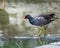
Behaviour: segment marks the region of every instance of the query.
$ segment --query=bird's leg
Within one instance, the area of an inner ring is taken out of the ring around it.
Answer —
[[[43,27],[40,27],[40,31],[38,33],[39,38],[40,37],[43,31]]]
[[[40,38],[40,37],[43,33],[44,37],[46,34],[46,28],[44,27],[40,27],[40,30],[38,34],[39,39],[39,43],[42,44],[43,44],[43,42]]]
[[[42,27],[40,27],[40,30],[38,34],[39,38],[42,34],[45,36],[46,36],[46,26]]]
[[[46,40],[45,42],[40,39],[40,37],[43,33],[44,36],[46,36],[46,26],[42,27],[40,27],[40,30],[38,34],[39,38],[39,43],[42,44],[44,43],[42,42],[46,43]]]
[[[46,35],[46,26],[43,27],[43,33],[45,37]]]

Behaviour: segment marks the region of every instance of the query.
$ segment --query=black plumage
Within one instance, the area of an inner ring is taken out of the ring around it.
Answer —
[[[52,14],[48,14],[42,15],[44,14],[34,17],[30,16],[32,15],[27,15],[23,18],[26,19],[28,19],[31,24],[34,25],[39,26],[43,26],[48,24],[58,18],[54,17],[55,15],[55,13],[50,13]]]

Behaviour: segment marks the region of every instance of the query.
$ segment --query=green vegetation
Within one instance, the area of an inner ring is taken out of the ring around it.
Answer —
[[[9,18],[8,14],[4,9],[0,9],[0,24],[8,24],[9,22]]]
[[[0,9],[0,22],[1,28],[2,30],[6,28],[9,23],[9,16],[7,12],[6,13],[5,9]]]

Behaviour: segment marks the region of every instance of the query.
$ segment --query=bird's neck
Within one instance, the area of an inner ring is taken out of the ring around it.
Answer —
[[[30,16],[31,17],[28,17],[29,22],[32,24],[32,21],[34,18]]]
[[[34,18],[31,16],[29,16],[28,19],[31,20]]]

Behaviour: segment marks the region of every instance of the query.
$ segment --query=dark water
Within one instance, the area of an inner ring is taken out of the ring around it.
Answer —
[[[55,41],[51,41],[43,40],[31,39],[22,39],[24,40],[20,39],[7,39],[9,40],[5,40],[3,44],[2,43],[2,47],[1,45],[0,48],[36,48],[34,47],[38,46],[51,43],[52,42],[57,42]],[[2,42],[3,42],[3,41],[2,40]]]

